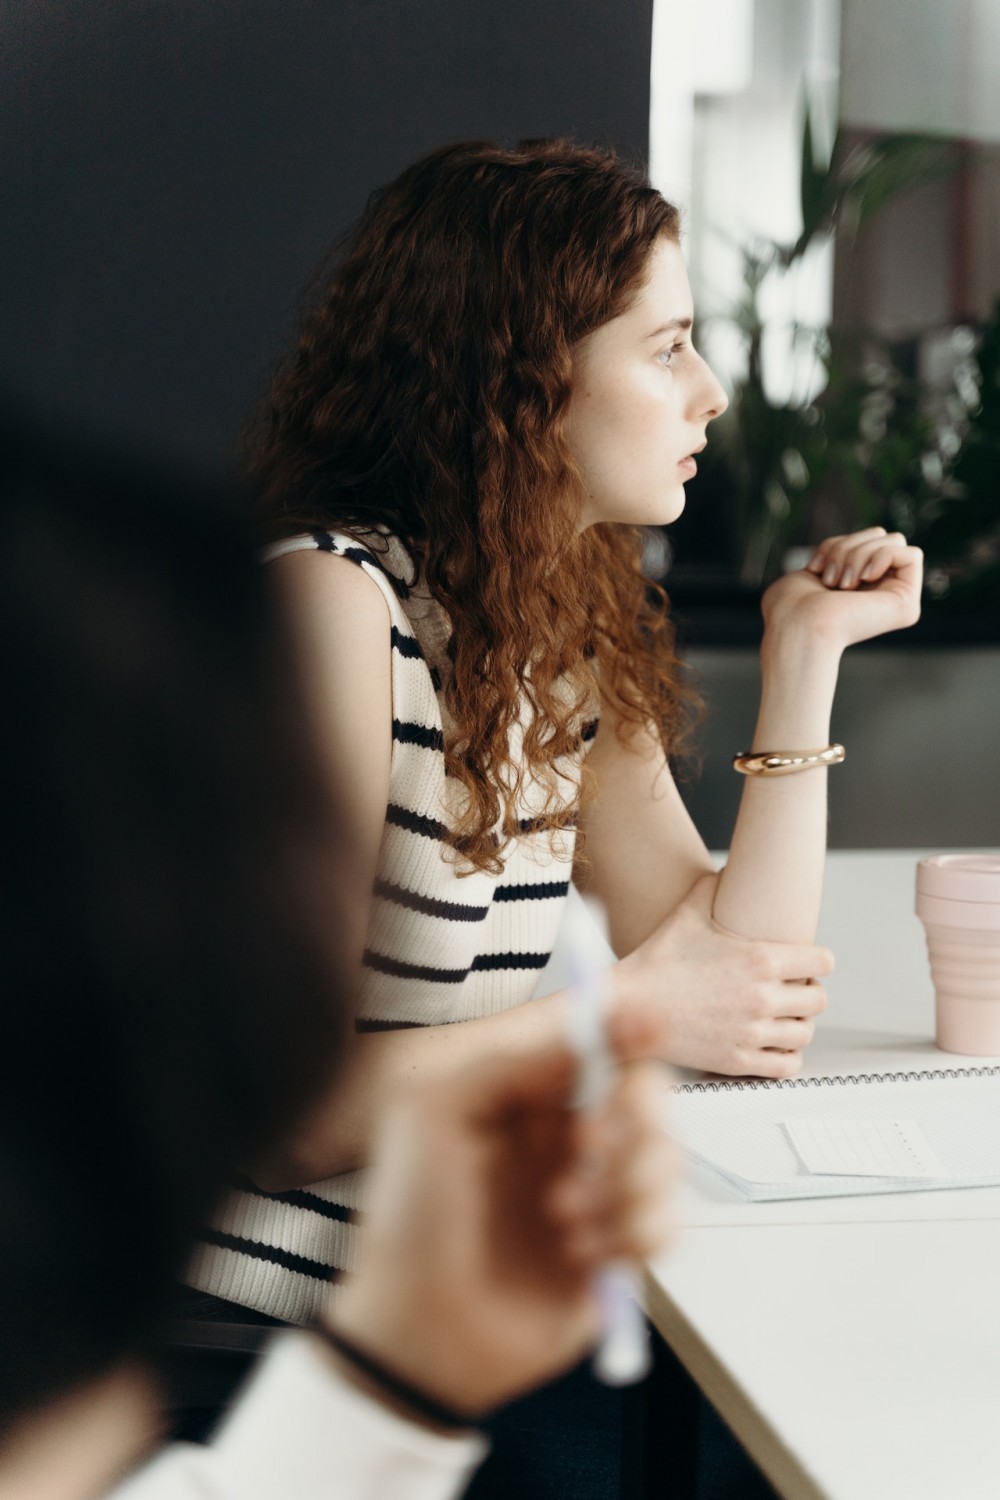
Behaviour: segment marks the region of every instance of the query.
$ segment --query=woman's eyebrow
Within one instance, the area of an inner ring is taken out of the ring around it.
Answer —
[[[650,339],[662,336],[667,333],[690,330],[693,325],[692,317],[683,317],[670,320],[649,333],[646,338]]]

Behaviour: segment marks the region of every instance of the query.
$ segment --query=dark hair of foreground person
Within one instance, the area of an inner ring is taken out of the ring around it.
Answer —
[[[315,770],[289,650],[241,503],[206,484],[102,456],[86,442],[58,441],[7,414],[0,425],[0,673],[4,726],[0,741],[0,981],[5,1017],[0,1059],[0,1282],[0,1434],[21,1414],[151,1346],[188,1246],[235,1163],[250,1165],[330,1082],[344,1033],[336,938],[337,877],[329,796]]]

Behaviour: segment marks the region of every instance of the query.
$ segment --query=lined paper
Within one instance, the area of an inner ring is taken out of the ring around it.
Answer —
[[[693,1160],[711,1169],[741,1197],[755,1201],[1000,1185],[1000,1068],[985,1068],[822,1078],[783,1082],[682,1086],[673,1090],[667,1115],[672,1133]],[[787,1127],[807,1127],[799,1141],[820,1155],[804,1155]]]
[[[855,1120],[827,1117],[780,1121],[804,1169],[812,1174],[912,1178],[946,1178],[950,1174],[927,1140],[919,1124],[914,1120],[864,1118]]]

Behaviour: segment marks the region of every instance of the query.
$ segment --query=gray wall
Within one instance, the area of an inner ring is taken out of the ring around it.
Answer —
[[[361,210],[370,191],[427,149],[458,138],[501,138],[566,133],[647,152],[651,0],[503,0],[106,0],[53,6],[49,0],[0,0],[0,266],[0,383],[32,395],[43,410],[176,454],[214,462],[225,455],[292,321],[297,292],[330,243]]]
[[[829,841],[832,848],[997,846],[1000,842],[1000,647],[885,649],[874,647],[846,653],[832,721],[832,737],[845,745],[848,759],[829,773],[830,803]],[[685,799],[709,847],[727,848],[743,780],[730,767],[731,756],[751,743],[758,691],[757,655],[751,650],[700,649],[688,652],[688,661],[699,677],[710,715],[699,736],[704,760],[700,778],[682,787]]]

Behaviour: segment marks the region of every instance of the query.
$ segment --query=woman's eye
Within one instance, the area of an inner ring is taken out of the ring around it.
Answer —
[[[676,343],[668,349],[659,351],[655,357],[662,367],[667,368],[671,365],[674,355],[682,351],[686,346],[682,343]]]

